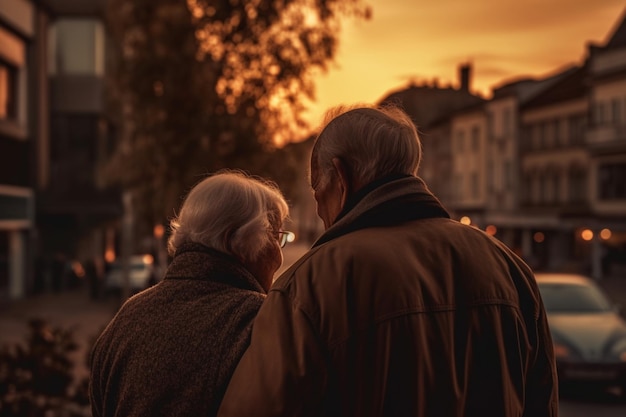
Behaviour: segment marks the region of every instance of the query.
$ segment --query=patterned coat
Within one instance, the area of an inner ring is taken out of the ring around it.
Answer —
[[[99,337],[92,351],[91,364],[90,397],[93,417],[134,416],[210,416],[215,415],[226,386],[239,359],[248,345],[252,322],[265,297],[265,292],[253,276],[232,257],[197,244],[186,244],[179,248],[161,283],[130,298],[122,307]]]

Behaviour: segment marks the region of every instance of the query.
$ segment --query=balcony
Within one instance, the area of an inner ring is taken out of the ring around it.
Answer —
[[[591,152],[597,154],[620,152],[626,152],[626,125],[603,125],[589,128],[586,135],[586,141]]]

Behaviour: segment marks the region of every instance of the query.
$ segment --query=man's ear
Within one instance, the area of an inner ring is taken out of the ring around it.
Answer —
[[[352,191],[352,186],[350,178],[346,164],[339,158],[336,157],[332,159],[332,162],[338,175],[339,185],[342,192],[341,203],[342,208],[344,207],[348,197]]]

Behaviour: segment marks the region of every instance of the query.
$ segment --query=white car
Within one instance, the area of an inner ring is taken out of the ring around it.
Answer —
[[[129,262],[129,289],[132,294],[143,290],[153,285],[157,282],[158,278],[155,273],[154,261],[151,255],[148,254],[144,255],[135,255],[130,257]],[[110,268],[105,277],[104,285],[106,293],[114,292],[118,292],[122,291],[124,287],[123,267],[121,259],[115,261],[111,264]]]
[[[554,345],[559,379],[560,383],[584,382],[607,386],[613,385],[622,387],[622,392],[626,397],[626,323],[601,289],[591,278],[574,274],[536,273],[535,275],[545,307]]]

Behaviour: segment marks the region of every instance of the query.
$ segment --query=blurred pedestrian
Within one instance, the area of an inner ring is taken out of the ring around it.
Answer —
[[[84,269],[85,276],[88,286],[90,299],[97,300],[101,298],[103,289],[104,271],[103,262],[101,258],[95,255],[94,257],[90,258],[85,262]]]
[[[336,109],[314,143],[311,159],[311,183],[319,214],[326,228],[311,250],[276,280],[256,318],[250,346],[233,375],[220,409],[219,416],[500,416],[558,416],[557,381],[552,342],[543,305],[532,270],[504,244],[478,229],[451,219],[448,213],[417,175],[422,150],[416,128],[408,116],[398,108],[364,108]]]
[[[290,232],[282,231],[283,223],[288,214],[288,207],[278,188],[271,183],[236,172],[221,172],[205,179],[193,188],[184,202],[178,216],[170,222],[172,233],[168,242],[168,249],[173,258],[162,281],[128,300],[99,337],[93,349],[91,360],[90,398],[93,417],[132,416],[214,416],[226,386],[237,362],[247,346],[252,322],[283,260],[281,248]]]

